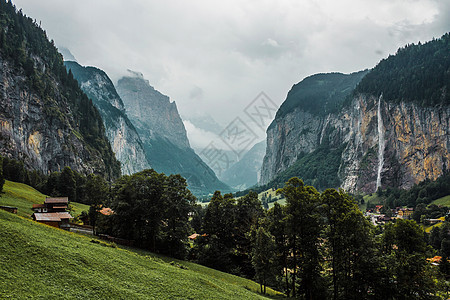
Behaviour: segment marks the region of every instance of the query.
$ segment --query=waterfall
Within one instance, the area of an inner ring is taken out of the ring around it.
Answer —
[[[381,112],[381,107],[382,93],[379,98],[378,105],[377,115],[378,129],[378,168],[376,186],[376,191],[381,185],[381,172],[383,167],[384,161],[384,155],[385,143],[383,123]]]
[[[322,140],[325,133],[326,128],[328,125],[330,119],[330,115],[332,114],[328,114],[327,118],[324,124],[322,129],[320,138],[319,143],[319,145],[322,144]]]

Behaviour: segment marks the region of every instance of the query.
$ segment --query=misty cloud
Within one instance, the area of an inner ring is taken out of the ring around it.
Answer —
[[[450,1],[428,0],[389,0],[369,1],[347,0],[336,1],[332,0],[230,1],[173,0],[164,2],[135,0],[126,1],[90,0],[71,1],[67,0],[15,0],[15,4],[25,13],[38,21],[57,45],[67,47],[82,65],[93,65],[106,71],[114,81],[127,74],[126,70],[131,69],[143,73],[150,84],[176,102],[180,113],[186,116],[193,115],[200,111],[210,115],[222,125],[230,122],[263,90],[275,103],[281,104],[292,85],[309,75],[320,72],[351,72],[374,67],[378,61],[407,43],[423,42],[440,36],[450,29]]]

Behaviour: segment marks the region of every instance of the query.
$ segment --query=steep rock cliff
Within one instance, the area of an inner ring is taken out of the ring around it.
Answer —
[[[53,98],[43,98],[27,86],[27,77],[11,66],[9,62],[0,57],[0,63],[1,67],[0,78],[1,99],[0,108],[0,154],[23,161],[28,168],[39,170],[46,174],[53,171],[61,171],[65,166],[69,166],[73,169],[84,174],[95,173],[111,178],[117,177],[121,167],[115,164],[114,154],[109,152],[114,161],[107,162],[108,156],[103,156],[101,152],[89,145],[85,138],[80,132],[79,124],[74,116],[76,113],[71,106],[62,91],[58,89],[58,82],[52,81],[55,94]]]
[[[309,77],[293,87],[267,132],[267,149],[261,173],[261,183],[281,184],[292,175],[306,178],[309,184],[316,184],[321,188],[342,186],[345,190],[372,192],[379,188],[391,187],[408,188],[414,184],[427,179],[434,180],[449,170],[450,146],[450,33],[441,38],[424,44],[412,45],[399,49],[397,53],[381,61],[376,67],[360,77],[355,77],[356,88],[352,90],[344,89],[343,81],[336,80],[336,74],[320,74]],[[330,97],[337,91],[347,91],[347,96],[338,98]],[[331,180],[334,176],[339,180]]]
[[[286,100],[281,106],[274,120],[267,130],[267,147],[261,171],[260,184],[267,184],[279,174],[287,169],[306,154],[311,153],[322,147],[333,150],[342,148],[342,143],[348,141],[343,138],[348,130],[344,124],[348,116],[341,119],[336,117],[340,110],[344,101],[350,94],[367,71],[363,71],[347,75],[338,73],[319,74],[308,77],[293,87],[289,92]],[[334,175],[327,175],[337,177],[337,167]],[[297,170],[286,175],[292,176]],[[325,156],[320,154],[319,159]],[[331,130],[335,127],[339,130]],[[304,169],[298,172],[304,173]],[[287,179],[283,178],[280,183]]]
[[[66,72],[61,56],[52,42],[48,40],[46,34],[32,19],[25,16],[9,2],[1,1],[0,6],[0,78],[0,154],[23,161],[27,168],[38,170],[47,173],[60,170],[66,166],[84,174],[93,173],[99,174],[111,179],[120,176],[120,164],[116,159],[106,138],[100,115],[84,93],[79,88],[72,76]]]
[[[343,188],[350,190],[376,191],[377,187],[377,178],[379,178],[381,189],[389,186],[404,188],[409,188],[414,184],[427,179],[435,180],[449,169],[450,149],[450,106],[423,107],[407,102],[393,103],[385,98],[365,95],[360,95],[353,100],[354,107],[348,116],[354,121],[349,124],[351,133],[348,137],[349,142],[342,157],[342,162],[339,172]],[[378,127],[378,115],[382,120],[382,126]],[[384,134],[384,144],[380,142],[380,138]]]
[[[95,67],[84,67],[73,61],[66,61],[65,64],[67,69],[71,71],[74,77],[79,83],[81,88],[93,102],[101,114],[105,128],[106,135],[117,158],[121,163],[123,174],[132,174],[150,168],[148,161],[143,148],[142,142],[132,123],[127,117],[122,99],[118,95],[112,82],[105,72]]]
[[[170,102],[169,98],[150,86],[148,81],[143,78],[142,74],[133,72],[133,76],[120,78],[117,85],[117,90],[124,104],[128,117],[135,127],[142,140],[145,153],[151,165],[156,171],[168,174],[180,174],[187,179],[190,190],[197,195],[207,194],[219,190],[226,191],[230,188],[220,181],[215,174],[190,147],[185,128],[177,109],[175,102]]]
[[[185,128],[177,109],[176,103],[170,101],[168,96],[162,94],[151,86],[148,81],[143,78],[142,74],[136,73],[132,73],[136,76],[130,77],[123,77],[118,81],[117,90],[125,105],[128,115],[137,128],[145,128],[150,129],[145,136],[140,136],[143,140],[147,138],[163,137],[179,148],[188,148],[190,147]]]
[[[409,188],[414,184],[427,179],[435,179],[449,169],[450,153],[450,106],[421,107],[416,104],[406,102],[394,103],[379,96],[358,94],[353,100],[350,106],[337,113],[329,114],[325,116],[314,115],[297,109],[275,122],[267,131],[267,149],[262,169],[260,183],[266,184],[295,164],[303,153],[312,153],[322,147],[337,149],[341,146],[345,147],[341,153],[337,152],[340,162],[337,172],[341,187],[352,192],[357,191],[374,192],[377,188],[377,178],[380,178],[381,188],[392,187]],[[384,135],[384,146],[380,153],[380,135]],[[379,113],[382,120],[382,126],[378,127]],[[302,174],[290,174],[302,177]]]

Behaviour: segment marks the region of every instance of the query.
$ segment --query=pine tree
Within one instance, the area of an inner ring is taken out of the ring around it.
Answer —
[[[275,247],[272,236],[262,227],[259,227],[256,232],[256,235],[253,242],[252,259],[252,264],[256,272],[255,278],[259,284],[260,282],[261,293],[266,293],[266,288],[267,282],[274,274],[274,269],[275,257],[274,253]]]
[[[322,227],[322,218],[319,211],[320,205],[320,195],[314,187],[304,185],[302,180],[295,177],[289,180],[283,188],[277,191],[286,198],[286,227],[290,252],[292,256],[292,260],[290,266],[292,270],[292,296],[296,298],[298,290],[301,295],[307,299],[320,298],[324,287],[322,282],[321,271],[320,238]],[[299,288],[295,286],[299,280]]]

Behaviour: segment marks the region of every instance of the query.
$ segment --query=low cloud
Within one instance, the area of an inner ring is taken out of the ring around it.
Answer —
[[[82,65],[92,65],[105,70],[115,82],[130,69],[144,73],[150,84],[176,102],[181,114],[189,116],[202,111],[223,124],[230,122],[262,91],[266,92],[278,106],[282,103],[292,85],[309,75],[321,72],[342,72],[347,73],[374,67],[380,60],[408,43],[424,42],[447,32],[450,27],[450,2],[437,0],[389,0],[369,1],[347,0],[338,1],[330,0],[313,1],[307,0],[251,1],[190,1],[176,0],[167,2],[134,0],[125,1],[87,0],[72,1],[68,0],[14,0],[15,5],[40,23],[55,44],[67,47]],[[204,144],[202,134],[191,137],[191,143]]]

